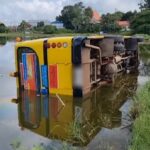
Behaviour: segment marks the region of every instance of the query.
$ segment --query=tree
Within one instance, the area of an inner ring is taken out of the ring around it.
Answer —
[[[150,9],[150,0],[143,0],[139,5],[141,10]]]
[[[85,7],[82,2],[79,2],[72,6],[65,6],[61,12],[61,15],[57,17],[56,16],[56,20],[61,21],[64,23],[65,28],[69,29],[74,30],[77,32],[89,32],[91,29],[91,21],[93,13],[92,9],[89,7]]]
[[[135,18],[131,23],[131,28],[132,28],[134,33],[141,33],[150,34],[150,9],[145,9],[147,10],[144,10],[138,13]]]
[[[3,33],[8,31],[8,28],[4,25],[6,24],[0,23],[0,33]]]
[[[25,21],[23,20],[18,27],[18,30],[22,31],[26,31],[27,29],[31,28],[31,25]]]
[[[123,18],[124,13],[119,11],[116,12],[112,14],[111,15],[111,16],[114,21],[118,21],[121,20],[122,16]]]
[[[45,22],[41,21],[37,23],[37,28],[44,27],[44,23]]]
[[[118,12],[113,14],[107,13],[106,15],[102,15],[102,23],[101,21],[102,31],[109,33],[107,32],[117,32],[121,30],[121,29],[117,24],[116,22],[121,19],[121,18],[123,14],[119,12],[118,14]]]
[[[39,32],[43,32],[44,26],[45,26],[43,21],[41,21],[37,23],[37,26],[33,27],[34,30]]]
[[[121,19],[123,21],[132,21],[135,17],[137,15],[137,11],[131,12],[133,11],[129,11],[125,13],[124,13]]]
[[[91,7],[86,7],[88,8],[85,8],[84,12],[85,16],[89,17],[91,19],[93,15],[93,11],[92,11]]]
[[[72,24],[72,20],[78,15],[76,14],[75,13],[73,7],[74,6],[65,6],[61,12],[61,15],[57,17],[56,16],[56,20],[61,21],[64,23],[64,27],[68,29],[74,29],[74,26]]]
[[[92,22],[91,24],[92,13],[93,13],[91,8],[89,6],[88,8],[82,9],[77,13],[80,13],[80,15],[79,15],[75,18],[72,20],[72,23],[76,32],[90,32],[91,28],[91,26]]]

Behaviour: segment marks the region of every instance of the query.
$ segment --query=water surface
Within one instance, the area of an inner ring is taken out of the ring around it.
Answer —
[[[80,149],[85,149],[123,150],[127,149],[131,135],[131,130],[130,126],[132,122],[129,112],[133,103],[132,97],[134,96],[138,88],[148,81],[150,73],[149,59],[142,57],[140,61],[139,72],[131,74],[121,74],[116,77],[113,84],[98,88],[94,90],[86,96],[79,99],[67,96],[43,96],[37,97],[36,93],[25,91],[24,92],[17,90],[16,81],[14,78],[9,77],[9,73],[15,71],[14,48],[15,43],[4,38],[5,39],[0,39],[0,107],[0,150],[25,149],[31,149],[36,145],[40,145],[46,149],[62,149],[65,147]],[[12,101],[13,97],[17,99]]]

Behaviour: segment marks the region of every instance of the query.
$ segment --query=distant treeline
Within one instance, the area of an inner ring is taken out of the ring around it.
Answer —
[[[72,32],[79,33],[94,33],[102,31],[103,32],[110,33],[114,33],[118,32],[123,31],[121,27],[117,24],[117,21],[128,21],[130,24],[131,33],[139,33],[150,34],[150,0],[143,0],[143,2],[139,4],[140,12],[134,11],[130,11],[125,13],[118,11],[114,13],[110,13],[104,14],[101,16],[101,20],[98,22],[93,22],[92,19],[93,15],[93,11],[91,7],[85,7],[82,2],[77,3],[73,5],[65,6],[62,11],[60,15],[56,17],[56,20],[61,22],[63,23],[65,28],[63,29],[58,29],[54,26],[50,25],[44,25],[44,22],[39,22],[36,27],[32,27],[28,22],[24,21],[22,21],[18,27],[17,26],[16,31],[23,32],[29,31],[48,34],[61,33],[74,33]],[[0,33],[6,32],[10,32],[15,29],[6,27],[2,22],[0,25]]]

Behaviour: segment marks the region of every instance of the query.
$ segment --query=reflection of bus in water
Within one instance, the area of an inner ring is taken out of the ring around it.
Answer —
[[[93,138],[101,129],[103,127],[111,129],[117,127],[121,127],[122,112],[119,111],[120,108],[128,98],[132,96],[137,86],[137,76],[133,75],[121,75],[113,82],[117,82],[113,85],[108,85],[102,88],[99,88],[93,91],[89,94],[82,98],[77,99],[73,97],[67,96],[58,95],[48,96],[36,96],[36,93],[23,90],[23,91],[18,92],[19,94],[18,115],[19,113],[19,125],[23,131],[24,128],[43,136],[52,139],[58,139],[68,141],[75,144],[80,145],[85,145],[89,143]]]

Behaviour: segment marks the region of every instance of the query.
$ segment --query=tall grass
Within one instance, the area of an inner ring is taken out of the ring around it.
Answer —
[[[82,133],[82,127],[80,123],[76,121],[74,121],[70,123],[67,129],[68,130],[69,140],[72,140],[70,141],[74,144],[85,143],[86,141]]]
[[[150,42],[147,42],[139,44],[140,52],[142,53],[143,52],[150,53]]]
[[[138,92],[136,97],[135,99],[135,103],[134,110],[138,110],[138,114],[140,115],[135,115],[139,117],[137,117],[134,123],[133,132],[133,139],[131,145],[130,150],[150,150],[150,82],[149,82]],[[136,112],[137,114],[137,111]]]

